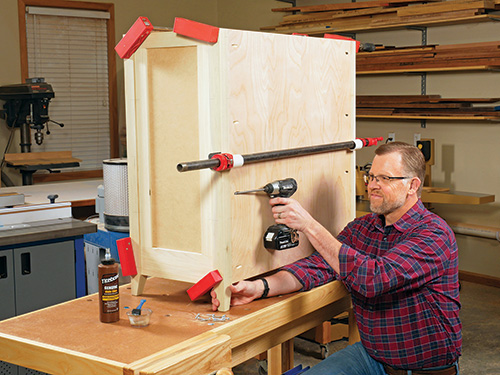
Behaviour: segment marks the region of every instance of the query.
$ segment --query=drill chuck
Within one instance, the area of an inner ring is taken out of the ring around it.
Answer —
[[[238,191],[234,193],[235,195],[248,194],[250,193],[265,192],[270,198],[281,197],[287,198],[291,196],[296,192],[297,188],[297,183],[295,179],[291,178],[287,178],[282,180],[277,180],[267,184],[264,187],[256,189],[243,191]]]
[[[264,191],[272,198],[279,197],[287,198],[291,196],[296,192],[297,188],[297,183],[295,179],[291,178],[286,178],[288,179],[274,181],[268,184],[263,187]]]

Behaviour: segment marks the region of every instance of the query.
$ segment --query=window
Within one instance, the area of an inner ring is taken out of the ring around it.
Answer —
[[[53,88],[56,97],[50,101],[49,114],[51,119],[65,124],[62,129],[54,123],[49,124],[50,134],[45,136],[42,145],[38,146],[32,139],[32,151],[72,151],[74,157],[81,159],[80,167],[73,170],[63,169],[60,174],[34,176],[36,181],[47,181],[59,179],[95,177],[102,175],[102,160],[118,156],[118,141],[116,119],[116,96],[114,44],[113,4],[65,2],[57,1],[57,8],[50,6],[51,1],[29,0],[19,0],[24,25],[20,25],[21,34],[22,78],[35,77],[43,77]],[[86,9],[74,9],[81,6]]]

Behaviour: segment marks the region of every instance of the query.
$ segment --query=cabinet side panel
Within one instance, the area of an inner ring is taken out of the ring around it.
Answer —
[[[150,148],[151,158],[149,167],[151,179],[151,215],[152,247],[197,252],[201,252],[200,184],[199,173],[178,174],[176,167],[180,155],[192,160],[199,160],[199,147],[197,73],[197,46],[182,46],[166,48],[152,48],[148,50],[148,74],[150,126]]]
[[[355,132],[354,94],[355,55],[352,43],[320,39],[234,31],[230,37],[229,70],[231,89],[229,97],[231,146],[232,152],[244,154],[324,144],[352,140]],[[354,216],[354,153],[349,150],[253,164],[231,171],[232,190],[246,190],[260,187],[274,180],[292,177],[298,181],[298,189],[293,197],[332,233],[337,234]],[[282,251],[268,251],[263,246],[263,235],[269,225],[274,224],[268,197],[264,195],[240,195],[232,197],[232,248],[233,282],[265,272],[310,254],[313,250],[304,235],[301,235],[299,247]]]

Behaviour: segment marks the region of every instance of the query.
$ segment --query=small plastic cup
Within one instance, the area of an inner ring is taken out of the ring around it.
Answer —
[[[150,317],[153,311],[151,309],[147,308],[142,308],[141,311],[141,315],[136,315],[132,314],[132,310],[126,312],[129,319],[130,323],[132,327],[145,327],[149,325]]]

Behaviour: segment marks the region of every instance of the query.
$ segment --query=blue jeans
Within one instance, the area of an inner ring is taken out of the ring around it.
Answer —
[[[304,374],[308,375],[387,375],[381,363],[370,357],[360,342],[358,342],[334,353],[313,367]],[[408,371],[408,375],[411,375],[412,371]],[[441,368],[435,367],[436,371]],[[458,375],[458,365],[457,367],[457,375]]]

